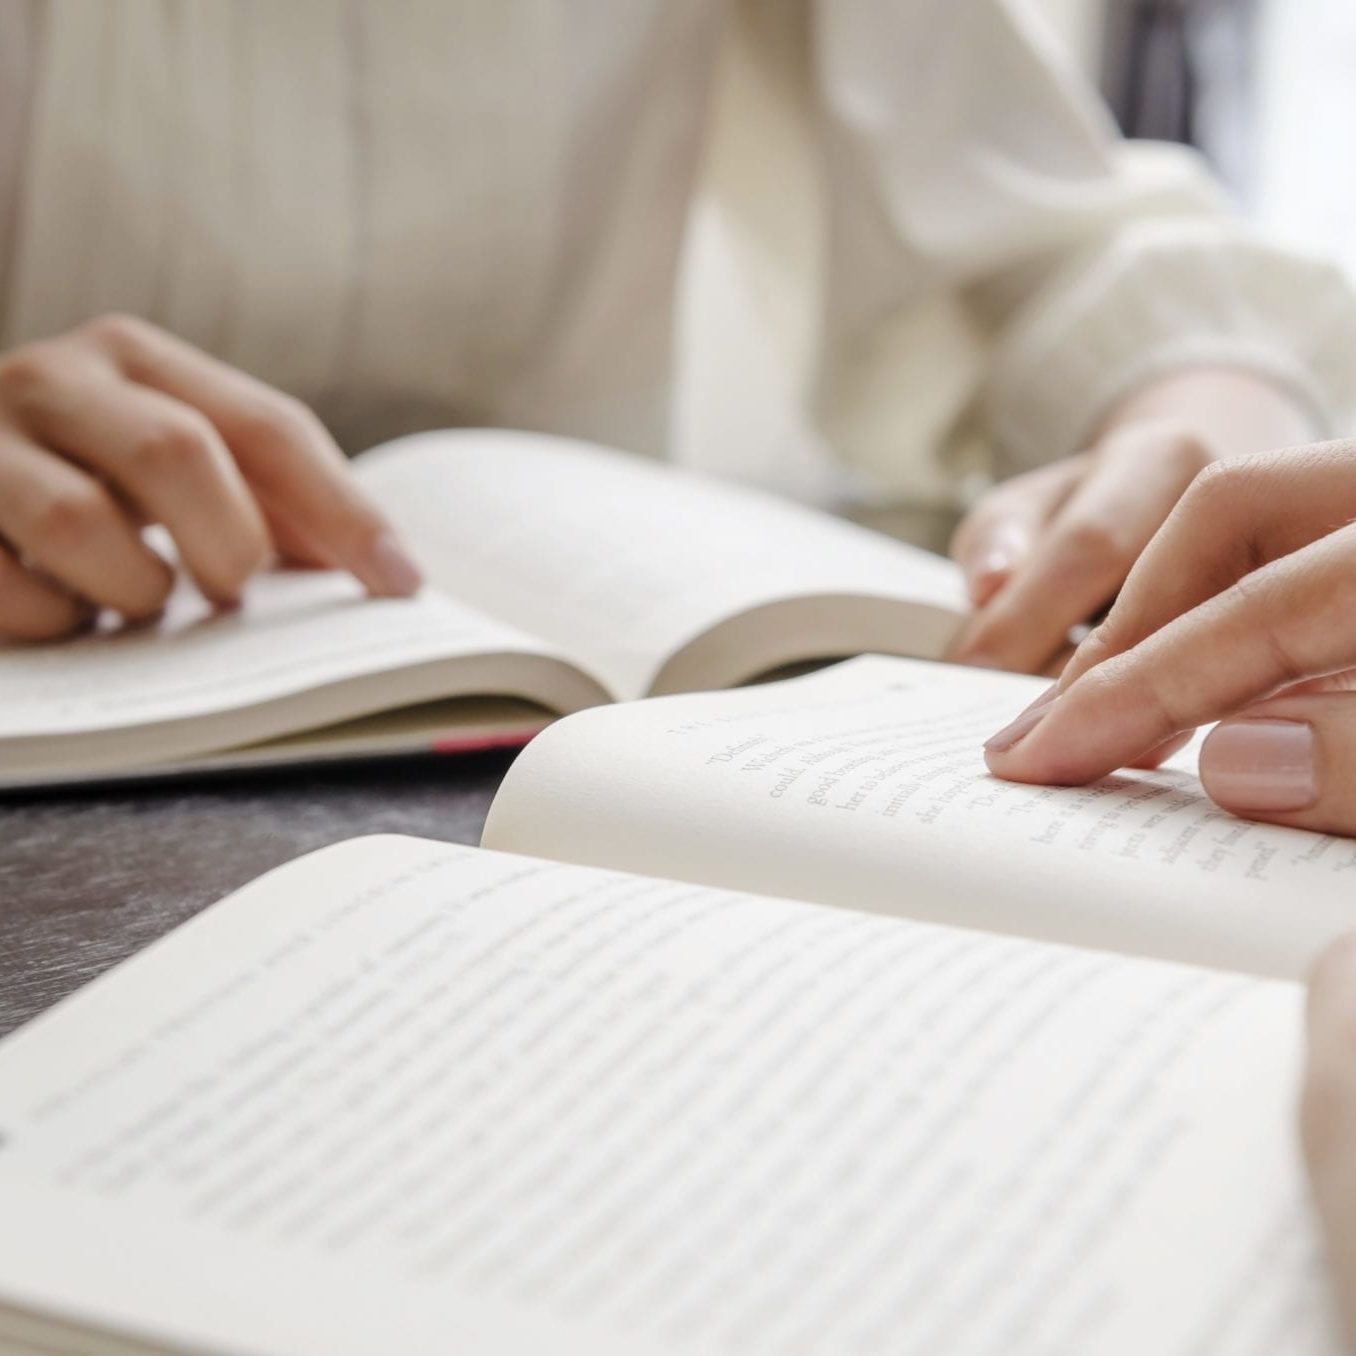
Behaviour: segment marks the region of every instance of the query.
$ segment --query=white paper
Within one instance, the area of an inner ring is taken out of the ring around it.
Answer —
[[[674,471],[638,457],[530,434],[482,430],[421,435],[396,442],[359,459],[358,475],[391,516],[441,589],[566,651],[624,700],[646,694],[671,659],[717,625],[780,604],[793,604],[763,628],[734,628],[688,677],[694,687],[723,686],[781,662],[897,645],[911,653],[937,654],[967,608],[958,570],[948,562],[861,528],[736,485]],[[816,597],[829,605],[806,611],[804,601]],[[819,634],[845,648],[822,650]]]
[[[607,699],[603,689],[550,647],[430,589],[411,599],[367,600],[355,581],[340,573],[290,572],[262,576],[251,583],[240,611],[216,616],[187,584],[177,592],[162,625],[100,634],[52,647],[0,647],[0,787],[132,773],[433,700],[491,694],[522,699],[558,713]]]
[[[571,717],[538,737],[511,770],[491,813],[484,840],[488,846],[684,879],[1286,977],[1300,978],[1323,945],[1356,924],[1356,842],[1233,819],[1206,799],[1187,757],[1158,773],[1126,772],[1087,789],[1035,787],[1001,782],[987,773],[981,745],[1040,691],[1040,681],[896,659],[866,658],[812,676],[738,692],[668,698]]]
[[[1282,1350],[1300,1356],[1334,1351],[1291,1139],[1300,996],[1294,987],[406,840],[347,843],[257,882],[0,1046],[0,1329],[37,1310],[216,1353],[355,1353],[725,1352],[1166,1356]]]
[[[449,598],[428,590],[413,599],[368,600],[355,580],[338,572],[291,571],[260,576],[250,583],[240,610],[217,614],[187,584],[176,591],[162,624],[95,635],[56,646],[0,647],[0,738],[66,733],[182,719],[225,709],[237,709],[323,684],[440,659],[489,652],[551,654],[548,647]]]

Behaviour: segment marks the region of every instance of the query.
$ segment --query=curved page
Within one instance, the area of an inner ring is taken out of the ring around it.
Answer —
[[[254,579],[238,612],[216,616],[188,585],[176,594],[162,625],[93,636],[56,646],[0,648],[0,784],[14,784],[70,770],[85,775],[159,763],[317,727],[392,707],[460,695],[493,693],[521,697],[564,712],[606,698],[602,691],[548,646],[431,590],[409,600],[366,600],[356,582],[339,573],[285,572]]]
[[[360,457],[357,474],[397,525],[441,589],[550,643],[596,674],[619,699],[641,696],[652,690],[732,685],[785,662],[877,650],[939,655],[966,610],[959,573],[950,563],[871,531],[751,489],[576,442],[532,434],[480,430],[417,435]]]
[[[664,698],[570,717],[540,735],[513,766],[492,810],[483,841],[492,847],[963,925],[1289,977],[1302,975],[1321,946],[1356,923],[1356,842],[1232,819],[1207,801],[1186,757],[1158,773],[1127,772],[1090,788],[1043,788],[1002,783],[986,773],[981,743],[1041,690],[1041,681],[904,660],[867,657],[815,675],[732,693]]]

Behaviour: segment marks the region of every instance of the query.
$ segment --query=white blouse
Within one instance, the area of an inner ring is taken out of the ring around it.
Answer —
[[[476,422],[556,430],[661,454],[665,450],[676,271],[702,146],[722,0],[46,0],[0,0],[0,343],[9,346],[113,309],[135,311],[311,402],[350,447],[417,425]],[[1189,152],[1125,147],[1020,0],[754,0],[766,23],[807,18],[793,92],[815,127],[828,241],[814,411],[839,455],[881,493],[936,504],[955,499],[975,446],[993,448],[1001,470],[1074,452],[1112,401],[1155,373],[1188,362],[1243,364],[1287,384],[1326,431],[1348,428],[1356,395],[1356,304],[1335,270],[1252,241],[1229,218]]]

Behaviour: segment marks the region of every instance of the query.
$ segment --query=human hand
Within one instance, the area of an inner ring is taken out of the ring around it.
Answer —
[[[1356,935],[1347,936],[1329,948],[1316,967],[1310,985],[1307,1019],[1307,1057],[1300,1117],[1301,1137],[1314,1201],[1327,1246],[1329,1269],[1339,1310],[1349,1340],[1356,1350]]]
[[[1026,782],[1082,784],[1129,764],[1153,765],[1198,727],[1220,720],[1203,745],[1199,764],[1205,789],[1220,806],[1244,817],[1356,836],[1356,448],[1356,443],[1334,443],[1219,462],[1198,478],[1132,572],[1108,618],[1081,645],[1055,689],[987,745],[988,766],[999,776]]]
[[[207,598],[223,606],[235,602],[246,580],[277,554],[298,564],[348,569],[375,595],[404,595],[417,589],[420,577],[381,515],[352,480],[340,452],[315,416],[299,403],[138,318],[108,316],[67,334],[0,354],[0,639],[51,639],[79,628],[104,607],[136,620],[157,614],[173,585],[172,569],[141,537],[144,525],[161,524],[169,531],[184,569]]]
[[[1067,657],[1071,630],[1101,614],[1112,602],[1135,562],[1200,471],[1221,457],[1310,441],[1313,433],[1300,409],[1277,386],[1244,372],[1199,369],[1168,378],[1141,389],[1115,411],[1089,451],[1008,481],[989,492],[959,526],[951,551],[964,570],[976,613],[947,656],[956,662],[1026,672],[1056,672]]]

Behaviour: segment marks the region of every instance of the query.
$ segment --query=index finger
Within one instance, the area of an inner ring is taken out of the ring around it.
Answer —
[[[1215,464],[1196,478],[1131,570],[1107,618],[1079,648],[1063,676],[1065,687],[1099,664],[1138,645],[1156,631],[1234,583],[1260,565],[1294,551],[1356,517],[1356,443],[1331,443],[1235,458]]]
[[[130,317],[116,317],[96,322],[93,333],[129,379],[174,397],[200,411],[217,428],[249,485],[269,515],[313,547],[317,554],[350,571],[375,595],[402,595],[414,592],[421,582],[417,568],[398,544],[388,522],[353,479],[341,452],[318,419],[304,406],[245,373],[144,322]]]
[[[1296,683],[1356,667],[1356,528],[1354,524],[1247,576],[1228,589],[1160,629],[1142,643],[1082,674],[1036,711],[992,739],[985,752],[992,772],[1013,781],[1082,785],[1128,765],[1176,735],[1227,716]]]

